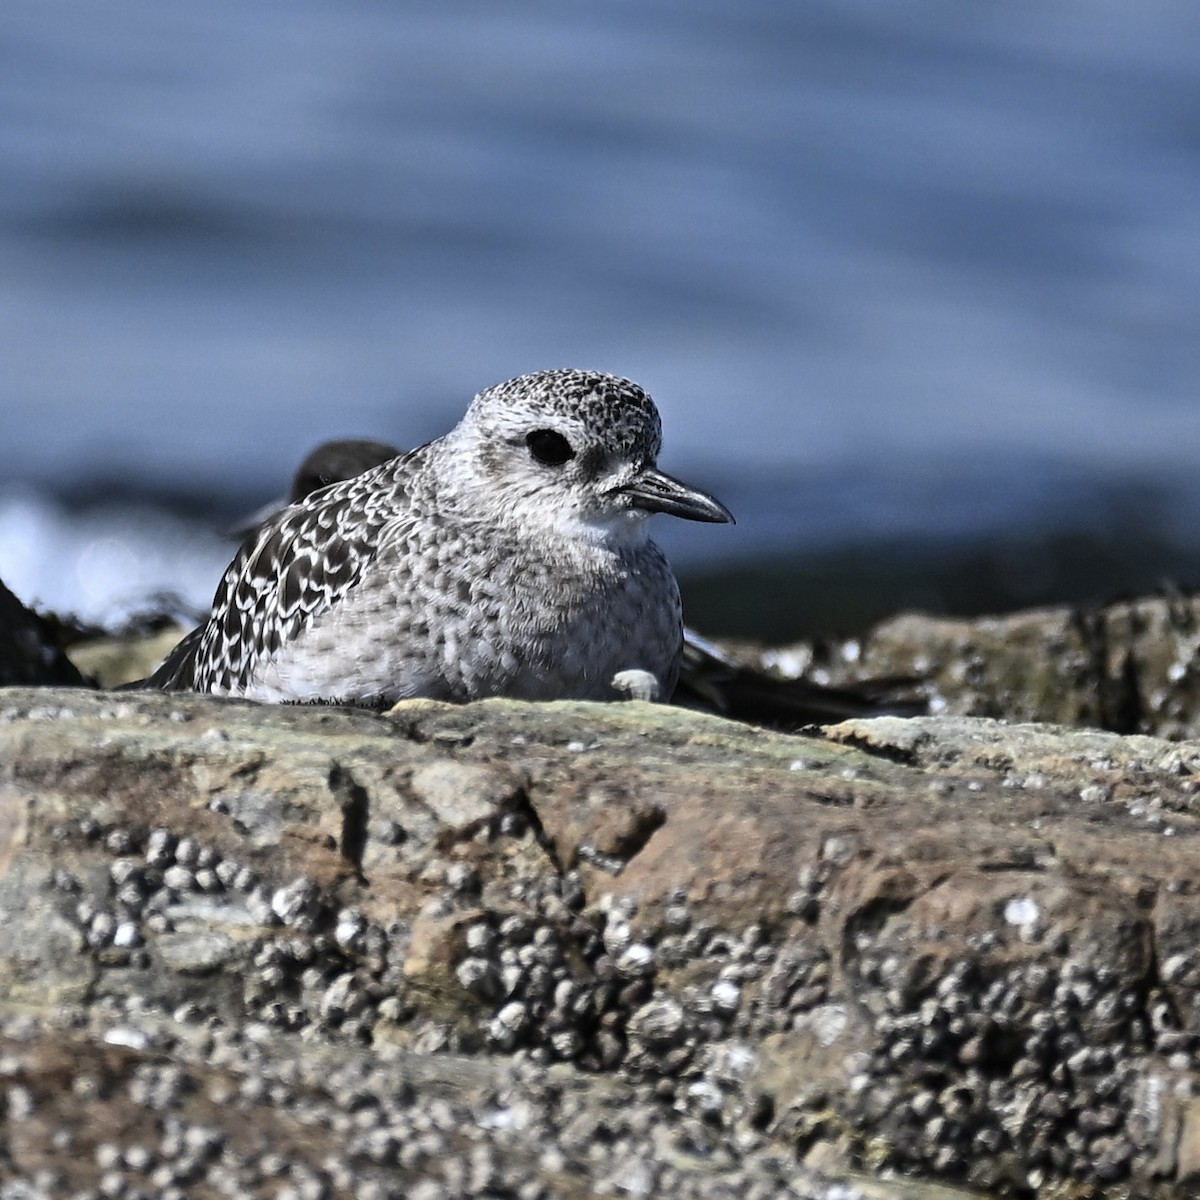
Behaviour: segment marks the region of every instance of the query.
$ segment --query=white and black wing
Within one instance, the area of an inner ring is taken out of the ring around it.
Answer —
[[[148,680],[146,686],[168,691],[183,690],[238,694],[253,682],[258,671],[282,648],[355,587],[376,556],[386,527],[402,519],[406,508],[405,468],[411,454],[349,480],[326,487],[280,512],[243,545],[222,578],[208,621],[186,636]]]

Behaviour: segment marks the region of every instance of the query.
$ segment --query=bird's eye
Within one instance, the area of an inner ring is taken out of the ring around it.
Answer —
[[[556,431],[547,429],[539,429],[527,434],[526,442],[533,457],[542,464],[553,466],[561,465],[575,457],[575,452],[565,437]]]

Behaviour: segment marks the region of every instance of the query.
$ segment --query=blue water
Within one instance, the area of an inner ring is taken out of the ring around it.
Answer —
[[[115,590],[165,585],[205,604],[228,547],[201,525],[68,501],[82,487],[210,496],[214,516],[271,495],[316,441],[356,433],[412,444],[445,430],[479,387],[540,366],[579,365],[628,374],[650,388],[665,416],[667,468],[716,489],[740,515],[738,529],[664,528],[664,542],[686,563],[916,529],[930,534],[1092,520],[1113,479],[1165,489],[1168,532],[1193,543],[1190,478],[1200,447],[1200,11],[1191,0],[1041,0],[984,6],[953,0],[782,4],[759,0],[418,5],[387,0],[104,0],[4,0],[0,23],[0,576],[29,600],[102,612]],[[81,554],[96,566],[92,585],[79,582]]]

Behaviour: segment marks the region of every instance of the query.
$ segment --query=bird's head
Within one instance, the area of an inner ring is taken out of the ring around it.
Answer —
[[[568,536],[611,542],[645,538],[645,518],[657,512],[705,522],[731,522],[733,516],[716,499],[657,470],[657,457],[661,447],[661,421],[652,399],[635,383],[612,375],[576,370],[552,370],[519,377],[480,392],[446,442],[469,463],[475,486],[469,498],[461,488],[458,504],[474,503],[490,508],[489,517],[533,526],[551,527]]]

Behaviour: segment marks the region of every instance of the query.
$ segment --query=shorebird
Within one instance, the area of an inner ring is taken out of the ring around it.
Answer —
[[[871,715],[916,715],[927,711],[926,700],[917,692],[917,680],[907,676],[860,680],[848,685],[833,686],[803,678],[783,678],[747,661],[737,661],[724,649],[685,625],[679,680],[670,701],[740,720],[787,730]],[[329,484],[355,476],[403,453],[401,448],[373,439],[336,439],[319,444],[306,457],[293,478],[288,495],[267,504],[239,525],[236,535],[241,538],[290,504]]]
[[[658,470],[661,423],[651,397],[629,380],[593,372],[557,369],[519,377],[478,393],[459,424],[442,438],[310,494],[271,517],[242,546],[221,581],[208,620],[187,635],[146,683],[154,688],[208,692],[274,702],[315,701],[381,706],[416,696],[462,701],[483,697],[611,699],[632,690],[670,697],[678,674],[684,635],[678,587],[665,558],[647,535],[646,518],[657,512],[705,522],[733,521],[720,501]]]

